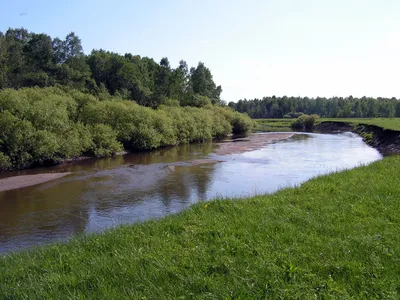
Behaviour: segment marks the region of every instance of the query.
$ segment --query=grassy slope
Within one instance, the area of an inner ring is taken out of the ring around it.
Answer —
[[[99,235],[83,236],[69,243],[41,248],[34,251],[0,257],[0,298],[57,298],[90,296],[94,298],[127,298],[162,299],[193,298],[210,299],[239,298],[254,299],[267,297],[298,298],[390,298],[395,299],[400,297],[400,167],[400,157],[390,157],[368,166],[311,180],[298,188],[283,190],[272,195],[232,201],[226,200],[199,203],[181,214],[132,226],[125,226]]]
[[[327,121],[339,122],[343,122],[348,123],[352,125],[364,124],[369,125],[375,125],[387,129],[397,130],[400,131],[400,118],[321,118],[316,121],[316,124]],[[257,125],[255,130],[265,131],[269,131],[282,130],[285,128],[290,128],[292,123],[295,119],[255,119]]]

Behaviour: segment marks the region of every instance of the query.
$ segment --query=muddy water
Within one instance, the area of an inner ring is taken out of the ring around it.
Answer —
[[[63,178],[33,186],[0,192],[0,252],[16,251],[25,248],[56,241],[63,241],[75,234],[87,232],[98,232],[121,224],[137,222],[178,212],[196,202],[218,197],[236,197],[273,192],[280,188],[297,185],[314,176],[366,164],[381,158],[379,153],[362,142],[361,138],[351,133],[333,135],[327,134],[298,134],[286,140],[276,141],[246,152],[233,152],[215,151],[216,145],[211,143],[187,145],[145,153],[130,154],[110,159],[93,159],[56,167],[31,170],[7,175],[7,176],[39,174],[45,172],[73,172]]]

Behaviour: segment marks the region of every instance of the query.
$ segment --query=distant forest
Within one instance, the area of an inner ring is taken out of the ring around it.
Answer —
[[[327,98],[287,97],[265,97],[261,99],[245,100],[239,100],[237,103],[231,102],[228,105],[235,110],[242,113],[246,113],[253,118],[285,118],[296,117],[299,113],[312,114],[317,114],[322,117],[337,118],[335,117],[346,118],[355,117],[360,118],[383,117],[400,117],[400,101],[395,98],[370,98],[366,97],[358,98],[348,97],[344,98],[340,97]]]
[[[160,105],[174,101],[183,106],[191,106],[202,107],[209,103],[216,104],[222,104],[220,97],[222,88],[214,83],[210,70],[201,62],[195,67],[190,68],[183,59],[176,68],[171,67],[167,57],[162,58],[159,64],[151,58],[128,54],[122,55],[102,50],[94,50],[88,55],[84,54],[80,38],[73,33],[68,34],[65,39],[53,38],[46,34],[29,32],[25,29],[9,29],[4,33],[0,32],[0,89],[9,88],[18,89],[24,87],[46,87],[58,85],[67,86],[77,90],[90,93],[97,96],[105,92],[126,100],[135,100],[138,104],[154,108]]]

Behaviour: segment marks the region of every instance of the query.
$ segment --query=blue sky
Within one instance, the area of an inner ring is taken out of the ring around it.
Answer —
[[[24,27],[36,33],[44,32],[53,37],[64,37],[73,30],[82,40],[85,53],[101,48],[123,54],[127,52],[154,58],[157,62],[166,55],[173,66],[177,66],[180,59],[185,59],[191,67],[202,61],[211,69],[215,81],[223,87],[222,97],[227,101],[266,96],[349,96],[400,97],[400,0],[245,0],[205,0],[201,1],[181,0],[150,0],[146,1],[122,0],[107,1],[89,0],[50,1],[46,0],[0,0],[0,32],[12,27]]]

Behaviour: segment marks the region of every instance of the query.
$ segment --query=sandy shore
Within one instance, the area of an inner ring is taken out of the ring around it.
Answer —
[[[248,137],[232,140],[233,141],[227,140],[223,141],[217,144],[219,147],[214,150],[216,154],[224,155],[229,154],[234,154],[243,153],[243,152],[256,150],[261,148],[267,144],[275,141],[287,139],[293,136],[295,133],[269,133],[267,134],[254,134]]]
[[[27,175],[17,176],[0,179],[0,192],[15,189],[31,186],[57,179],[65,176],[71,174],[71,172],[65,172],[63,173],[48,173],[32,175]]]

